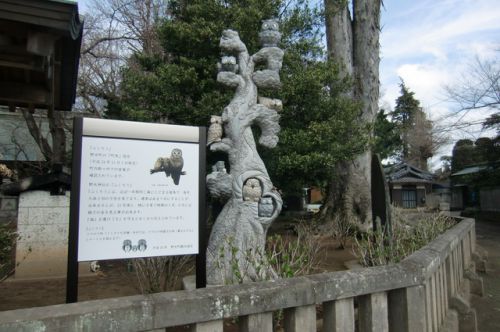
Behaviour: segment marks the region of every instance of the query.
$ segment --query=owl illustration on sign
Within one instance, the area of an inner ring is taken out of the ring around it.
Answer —
[[[150,171],[151,174],[153,174],[157,172],[161,172],[165,171],[168,167],[169,163],[169,158],[165,157],[158,157],[156,161],[153,168]]]
[[[208,129],[207,138],[207,146],[215,142],[221,141],[223,133],[222,118],[221,116],[213,115],[212,114],[210,121],[210,125]]]
[[[262,194],[262,190],[261,185],[259,180],[255,178],[249,178],[245,183],[242,190],[242,193],[244,201],[248,201],[257,202],[259,201]]]
[[[183,170],[182,169],[184,165],[184,161],[182,155],[182,150],[177,148],[174,148],[171,153],[169,160],[169,173],[171,173],[166,176],[170,175],[172,178],[175,185],[179,185],[180,176],[184,174]]]
[[[174,148],[171,152],[170,157],[158,157],[153,167],[150,171],[151,175],[158,172],[164,172],[167,178],[171,176],[175,185],[178,185],[180,180],[180,176],[187,174],[182,169],[184,165],[184,161],[182,155],[182,149]]]

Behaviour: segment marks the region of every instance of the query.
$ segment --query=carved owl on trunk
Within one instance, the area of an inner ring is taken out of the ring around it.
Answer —
[[[207,146],[215,142],[221,141],[223,133],[222,118],[221,116],[212,115],[210,121],[210,125],[208,129],[207,138]]]
[[[260,199],[262,194],[262,190],[261,185],[259,180],[255,178],[249,178],[245,183],[242,190],[242,193],[244,201],[246,201],[259,202]]]
[[[232,56],[222,56],[221,61],[221,62],[217,64],[218,70],[219,72],[224,71],[230,72],[237,73],[239,69],[239,64],[238,66],[236,57]]]
[[[259,217],[271,217],[273,213],[274,209],[272,198],[268,197],[262,197],[259,202],[258,209],[258,213]]]
[[[279,25],[278,21],[274,19],[264,20],[261,27],[261,31],[259,35],[260,42],[262,47],[277,47],[279,42],[281,38],[281,34],[279,31]]]

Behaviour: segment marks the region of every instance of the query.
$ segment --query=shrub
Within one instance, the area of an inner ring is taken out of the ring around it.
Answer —
[[[279,235],[272,236],[267,239],[266,252],[266,258],[272,268],[280,278],[290,278],[296,276],[309,274],[317,265],[319,260],[320,244],[318,240],[315,236],[311,225],[301,221],[295,228],[297,235],[296,237],[286,237]]]
[[[265,252],[260,252],[254,249],[250,249],[245,252],[241,252],[234,244],[234,239],[226,239],[226,243],[220,249],[218,266],[221,271],[225,271],[224,262],[224,252],[230,253],[229,263],[233,276],[232,280],[225,280],[225,284],[242,283],[249,279],[249,271],[255,272],[258,277],[256,281],[277,278],[288,278],[296,276],[309,274],[316,266],[319,260],[320,244],[314,234],[312,225],[301,222],[295,228],[296,236],[290,236],[274,235],[267,238],[266,243]],[[240,256],[247,263],[244,265],[240,264]]]
[[[338,213],[334,218],[331,227],[328,229],[331,235],[339,244],[339,249],[345,249],[348,239],[352,237],[354,230],[350,221],[346,218],[341,217]]]
[[[393,227],[391,234],[381,227],[378,227],[376,231],[371,231],[361,234],[359,238],[355,238],[355,242],[353,246],[354,253],[358,256],[362,265],[367,266],[376,266],[397,263],[403,259],[424,246],[446,230],[454,225],[455,221],[451,218],[440,214],[429,214],[423,215],[414,223],[410,225],[405,222],[404,217],[397,210],[392,219]]]
[[[175,290],[180,281],[181,277],[191,271],[193,267],[190,263],[192,262],[192,256],[176,256],[156,257],[131,259],[137,282],[142,293],[145,294]]]

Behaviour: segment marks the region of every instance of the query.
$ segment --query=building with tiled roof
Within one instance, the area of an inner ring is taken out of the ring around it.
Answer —
[[[435,181],[433,175],[429,172],[405,163],[400,163],[385,168],[386,178],[388,182],[391,200],[392,204],[406,208],[426,207],[427,197],[432,193],[432,187]]]

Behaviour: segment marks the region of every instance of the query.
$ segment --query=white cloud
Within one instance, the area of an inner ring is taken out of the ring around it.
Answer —
[[[442,90],[442,86],[448,83],[450,78],[448,72],[443,70],[442,69],[431,64],[406,64],[399,67],[397,71],[398,76],[402,78],[410,89],[415,92],[416,98],[419,99],[424,107],[429,107],[436,103]]]
[[[461,1],[433,1],[438,4],[431,5],[427,2],[417,6],[407,1],[402,1],[406,6],[415,8],[410,14],[402,17],[397,15],[392,19],[391,8],[395,7],[395,0],[385,2],[386,11],[381,38],[382,53],[385,58],[397,58],[403,56],[431,55],[438,58],[444,58],[449,52],[449,47],[461,42],[465,39],[473,41],[481,38],[480,34],[486,32],[500,29],[500,7],[496,0]]]
[[[409,89],[414,92],[431,119],[440,120],[439,126],[448,130],[461,117],[449,117],[457,107],[446,100],[444,85],[452,86],[466,71],[469,64],[473,61],[475,56],[486,58],[498,57],[496,50],[500,49],[500,7],[497,0],[423,0],[419,1],[401,0],[384,0],[385,10],[382,15],[381,55],[380,77],[383,89],[382,103],[387,102],[394,106],[394,102],[400,94],[399,82],[401,77]],[[491,111],[479,110],[463,115],[462,121],[479,124],[463,129],[450,130],[449,135],[452,141],[449,145],[443,147],[433,161],[439,161],[440,155],[450,154],[454,141],[463,138],[477,138],[481,136],[494,136],[494,131],[485,132],[479,123],[492,113]]]

